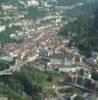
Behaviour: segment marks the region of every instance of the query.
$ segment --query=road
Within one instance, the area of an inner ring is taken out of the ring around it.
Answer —
[[[65,89],[72,87],[70,86],[57,86],[56,88],[55,84],[53,87],[44,87],[44,89],[54,89],[57,96],[63,95],[60,93],[59,92],[60,89],[62,89],[66,88]]]
[[[93,90],[92,90],[84,87],[77,84],[70,83],[68,82],[64,82],[64,83],[74,87],[82,89],[93,93],[97,91]]]

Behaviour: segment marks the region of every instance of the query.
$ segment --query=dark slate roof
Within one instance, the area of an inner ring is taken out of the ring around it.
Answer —
[[[40,51],[39,56],[46,57],[48,57],[48,51],[42,50],[44,51]]]
[[[49,58],[60,59],[64,59],[65,57],[65,55],[61,53],[54,53],[48,57],[51,57]]]
[[[53,54],[48,57],[50,58],[59,59],[63,59],[67,58],[68,59],[72,59],[73,58],[73,54],[65,53],[53,53]]]
[[[40,51],[39,56],[48,58],[52,59],[50,58],[57,59],[63,59],[67,58],[68,59],[72,59],[74,55],[71,53],[55,53],[48,55],[48,51],[44,50],[42,51]]]

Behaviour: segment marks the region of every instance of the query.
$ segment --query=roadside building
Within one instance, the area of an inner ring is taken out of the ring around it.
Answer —
[[[96,88],[96,82],[92,79],[84,79],[83,82],[83,86],[89,89],[95,90]]]
[[[72,65],[75,63],[75,60],[73,55],[66,53],[53,53],[53,54],[49,56],[51,65],[54,67],[58,68]]]

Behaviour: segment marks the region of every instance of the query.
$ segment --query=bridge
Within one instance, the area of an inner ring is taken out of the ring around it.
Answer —
[[[0,76],[3,76],[6,75],[4,76],[8,75],[12,75],[15,71],[20,70],[20,68],[25,64],[21,61],[16,61],[15,65],[14,66],[10,66],[10,68],[8,69],[6,69],[2,71],[0,71]]]
[[[13,70],[11,69],[5,69],[7,70],[0,71],[0,76],[7,75],[12,75],[13,74]]]

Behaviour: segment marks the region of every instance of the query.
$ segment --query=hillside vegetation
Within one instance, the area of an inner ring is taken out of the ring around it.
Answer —
[[[70,36],[71,38],[71,44],[75,43],[75,47],[76,46],[86,54],[88,55],[91,51],[98,51],[98,11],[96,10],[94,14],[91,16],[82,16],[80,17],[76,20],[72,22],[71,22],[67,25],[62,28],[59,33],[61,35]]]
[[[8,100],[44,100],[43,96],[48,97],[50,96],[55,97],[56,95],[54,89],[52,87],[54,79],[55,80],[63,76],[64,74],[56,72],[43,72],[33,68],[33,67],[25,65],[21,70],[21,71],[15,73],[11,76],[0,76],[0,95],[4,95],[4,96],[8,97]]]

